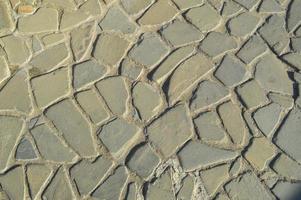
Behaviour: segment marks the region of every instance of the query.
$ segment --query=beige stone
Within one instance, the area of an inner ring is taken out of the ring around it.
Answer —
[[[11,14],[9,11],[9,6],[6,1],[1,1],[0,4],[0,36],[1,36],[10,32],[13,28],[13,22]]]
[[[43,37],[42,38],[43,43],[46,47],[47,46],[59,43],[63,41],[64,41],[65,37],[64,34],[60,33],[53,33],[55,34],[50,34],[46,35]]]
[[[0,182],[3,190],[9,198],[8,199],[8,200],[13,199],[23,199],[25,195],[24,194],[24,189],[25,179],[22,167],[18,166],[18,167],[12,169],[3,175],[0,175]]]
[[[192,198],[192,194],[194,189],[194,181],[193,177],[192,177],[189,175],[187,175],[182,181],[183,184],[177,195],[178,199],[183,200],[190,200]]]
[[[9,74],[10,76],[10,71],[7,63],[4,57],[2,56],[0,56],[0,83],[7,78],[8,78]]]
[[[130,14],[134,14],[138,13],[143,10],[153,2],[152,0],[121,0],[121,2],[125,10]]]
[[[90,16],[86,13],[80,10],[75,10],[77,11],[66,11],[63,13],[60,25],[60,30],[64,31],[67,30],[72,29],[72,28],[81,24],[86,21],[89,17]]]
[[[298,163],[294,161],[286,155],[282,153],[281,153],[273,163],[272,161],[272,168],[279,174],[285,177],[293,179],[300,179],[301,177],[301,165]]]

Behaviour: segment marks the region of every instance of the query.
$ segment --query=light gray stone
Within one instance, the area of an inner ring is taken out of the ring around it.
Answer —
[[[182,181],[183,184],[177,195],[177,198],[180,200],[191,200],[194,187],[195,183],[194,185],[194,178],[189,175],[187,175]]]
[[[233,0],[236,2],[248,9],[250,9],[259,1],[257,0]]]
[[[23,199],[25,198],[24,189],[24,180],[25,178],[22,167],[20,166],[16,166],[18,167],[13,168],[2,175],[0,175],[0,181],[2,189],[8,198],[3,200],[19,199]],[[1,192],[1,188],[0,190]]]
[[[121,2],[125,10],[130,14],[135,14],[140,12],[149,6],[153,1],[151,0],[121,0]]]
[[[272,169],[278,173],[276,174],[278,174],[285,177],[293,179],[297,179],[300,180],[301,178],[301,165],[298,163],[294,161],[286,155],[282,153],[277,158],[272,164]]]
[[[284,55],[283,54],[282,59],[290,65],[298,69],[299,70],[301,70],[301,53],[289,53]]]
[[[257,16],[253,15],[248,12],[245,12],[229,20],[228,24],[228,28],[229,28],[231,34],[235,36],[244,37],[247,35],[250,35],[255,29],[259,22],[259,18]]]
[[[290,4],[287,13],[287,26],[289,31],[291,31],[298,25],[301,20],[301,16],[299,10],[300,12],[301,6],[301,2],[297,0],[292,0]]]
[[[301,51],[301,37],[296,37],[298,38],[291,38],[291,44],[293,51],[298,52],[300,53]]]
[[[298,199],[300,196],[300,191],[301,183],[297,183],[283,182],[281,181],[276,184],[276,185],[272,190],[275,195],[280,199]]]
[[[6,34],[12,30],[13,26],[13,22],[11,14],[9,11],[8,6],[9,6],[6,1],[1,1],[0,4],[0,36]]]
[[[263,0],[260,5],[259,10],[259,12],[270,13],[281,12],[283,10],[281,6],[279,5],[278,1],[274,0]]]

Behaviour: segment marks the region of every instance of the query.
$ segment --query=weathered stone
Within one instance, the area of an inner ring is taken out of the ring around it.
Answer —
[[[173,108],[172,108],[166,112],[161,116],[151,123],[147,129],[147,133],[151,142],[159,148],[161,152],[165,157],[169,157],[174,153],[191,137],[192,133],[191,126],[191,122],[188,117],[188,113],[187,109],[185,105],[179,105]]]
[[[231,37],[225,34],[216,32],[212,32],[207,35],[207,36],[202,42],[200,46],[201,49],[210,56],[214,57],[215,56],[222,54],[237,47],[237,44],[235,40]]]
[[[301,8],[301,2],[297,0],[293,0],[289,6],[289,8],[287,12],[287,27],[290,32],[298,25],[301,20],[301,16],[299,12]]]
[[[22,138],[22,139],[19,143],[17,147],[15,155],[16,159],[22,160],[26,160],[33,159],[37,158],[37,156],[33,148],[33,146],[31,142],[27,139],[26,138]]]
[[[265,89],[269,91],[279,92],[284,94],[288,94],[292,95],[293,94],[292,81],[289,79],[288,74],[286,70],[286,66],[279,60],[273,55],[266,55],[258,62],[256,66],[255,77],[258,81],[264,88]]]
[[[259,10],[259,12],[270,13],[281,12],[283,10],[279,4],[278,1],[274,0],[263,0],[260,5]]]
[[[196,26],[199,30],[203,32],[207,32],[213,29],[219,25],[221,18],[216,10],[208,4],[204,4],[203,6],[195,8],[190,9],[185,15],[190,22]]]
[[[76,155],[75,154],[72,150],[65,146],[54,133],[46,124],[42,124],[42,125],[37,126],[32,129],[31,132],[35,140],[38,149],[41,155],[44,159],[56,162],[72,162]]]
[[[33,91],[37,104],[40,108],[44,107],[48,105],[52,102],[61,97],[67,94],[69,89],[69,82],[68,69],[66,68],[61,68],[57,70],[56,70],[44,75],[36,77],[31,80]],[[50,83],[51,87],[48,87]]]
[[[42,46],[41,42],[36,38],[38,37],[32,37],[32,40],[31,47],[34,53],[38,52],[38,51],[42,50]]]
[[[243,84],[237,88],[237,91],[242,101],[245,105],[247,108],[251,108],[256,107],[262,104],[267,102],[268,100],[263,90],[256,80],[252,80]]]
[[[86,160],[82,160],[82,161],[71,168],[70,173],[73,180],[76,184],[79,191],[79,192],[82,196],[87,194],[97,185],[107,172],[111,166],[112,165],[111,161],[110,161],[103,157],[98,157],[95,161],[91,162]]]
[[[148,84],[140,82],[138,82],[134,87],[132,91],[133,93],[133,103],[136,108],[137,108],[140,115],[142,119],[147,121],[148,120],[157,113],[157,110],[160,105],[162,101],[160,96],[158,92],[156,92],[155,88]]]
[[[123,78],[121,77],[112,77],[105,79],[97,83],[96,86],[102,96],[113,113],[118,115],[122,115],[124,114],[126,110],[126,106],[129,96],[127,89],[127,87]],[[114,93],[110,92],[114,90]]]
[[[137,199],[136,192],[136,187],[134,183],[130,183],[128,186],[127,193],[125,199],[126,200],[135,200]]]
[[[87,90],[76,94],[76,99],[82,108],[90,118],[91,119],[93,123],[99,123],[105,120],[109,117],[109,115],[105,109],[103,104],[97,96],[96,93],[91,90]]]
[[[17,9],[18,14],[24,15],[33,13],[35,11],[35,7],[33,5],[27,4],[28,5],[24,4],[26,5],[19,5],[18,7],[18,11]]]
[[[245,12],[229,20],[228,25],[229,30],[232,35],[243,37],[247,35],[250,35],[255,29],[259,22],[259,18],[257,16],[253,15],[248,12]]]
[[[7,2],[5,1],[1,1],[0,4],[0,36],[1,36],[11,31],[12,31],[13,27],[13,21],[11,15],[10,11],[9,13],[9,8]]]
[[[65,1],[57,0],[43,0],[43,3],[53,5],[53,6],[65,9],[74,9],[76,8],[74,2],[71,0],[63,0]]]
[[[181,9],[185,9],[199,5],[201,5],[203,2],[203,0],[192,0],[188,1],[178,0],[174,0],[174,1],[179,8]]]
[[[300,53],[301,51],[301,46],[300,48],[301,44],[301,37],[297,37],[299,38],[291,38],[291,44],[293,51],[298,52]]]
[[[123,188],[127,178],[127,175],[125,167],[120,166],[115,170],[114,174],[109,177],[92,193],[92,197],[94,197],[97,199],[118,199],[120,198],[120,194]]]
[[[0,161],[1,159],[0,166],[0,172],[5,169],[7,164],[9,160],[9,157],[18,137],[19,137],[23,124],[22,120],[15,117],[5,116],[0,116]]]
[[[190,141],[179,151],[178,155],[183,168],[186,171],[192,171],[201,167],[205,166],[222,162],[227,160],[234,159],[237,155],[237,153],[233,151],[216,148],[200,142],[198,141]]]
[[[298,199],[300,196],[300,189],[301,185],[300,182],[295,183],[287,182],[283,182],[281,181],[276,184],[276,185],[272,190],[274,194],[279,198],[277,199]]]
[[[158,62],[158,60],[167,54],[168,50],[167,48],[157,35],[153,33],[146,33],[141,37],[142,41],[129,52],[129,56],[134,60],[139,63],[147,67],[151,67],[153,65]],[[144,56],[147,55],[149,56]]]
[[[18,167],[12,169],[2,175],[0,175],[0,181],[2,188],[8,198],[7,200],[14,199],[24,199],[25,195],[24,194],[24,175],[22,167],[18,166]]]
[[[19,18],[18,24],[18,28],[20,32],[23,32],[27,34],[31,34],[43,32],[49,32],[57,30],[58,26],[58,11],[52,8],[40,8],[32,15],[30,15]]]
[[[87,1],[83,3],[80,7],[80,9],[83,13],[84,12],[90,16],[97,16],[101,14],[102,13],[101,11],[100,4],[98,0],[87,0]]]
[[[139,24],[144,25],[155,25],[167,22],[173,18],[176,15],[177,11],[171,4],[172,3],[168,0],[159,0],[150,7],[147,11],[138,21]]]
[[[1,83],[1,82],[8,78],[10,75],[10,71],[7,63],[4,57],[0,56],[0,85]]]
[[[192,196],[192,194],[194,187],[194,182],[193,177],[192,177],[188,175],[182,180],[183,184],[177,195],[177,198],[181,200],[191,200]]]
[[[298,163],[294,161],[286,155],[284,154],[280,154],[280,155],[272,164],[272,169],[278,173],[279,175],[292,179],[301,179],[301,165]]]
[[[282,58],[285,62],[294,67],[298,69],[299,70],[301,70],[301,53],[289,53],[284,55],[283,54]]]
[[[42,37],[42,41],[44,45],[44,46],[48,46],[62,42],[66,39],[65,38],[64,34],[60,33],[56,33],[52,34],[49,34]]]
[[[27,76],[26,72],[22,71],[18,71],[0,90],[0,110],[15,110],[23,112],[28,113],[31,111],[31,102],[29,96],[28,85]]]
[[[138,65],[134,62],[128,58],[127,58],[123,60],[120,68],[120,72],[122,76],[125,76],[131,79],[136,80],[138,78],[142,71],[143,67],[139,65]]]
[[[89,15],[81,10],[77,10],[75,11],[64,11],[64,13],[62,14],[60,26],[60,30],[64,31],[67,30],[71,29],[76,26],[78,26],[85,22],[89,17]]]
[[[191,25],[185,21],[177,20],[175,20],[175,21],[167,26],[162,32],[163,36],[175,47],[180,46],[185,44],[190,43],[203,39],[204,36],[196,29]]]
[[[131,14],[135,14],[138,13],[148,7],[152,2],[152,0],[121,0],[121,2],[123,6],[127,13]]]
[[[106,15],[103,20],[99,23],[100,27],[104,30],[110,30],[119,31],[125,34],[129,34],[135,32],[135,31],[137,28],[137,26],[129,20],[128,16],[124,13],[121,10],[121,9],[115,6],[109,9]]]
[[[248,148],[244,156],[253,166],[259,170],[263,170],[266,166],[267,162],[275,155],[275,147],[270,144],[266,138],[262,137],[263,138],[255,138],[253,139],[251,144]]]
[[[202,54],[198,53],[188,59],[176,68],[171,77],[168,84],[168,88],[167,92],[168,96],[170,102],[174,102],[176,100],[194,84],[198,79],[204,75],[214,67],[213,63],[206,57]]]
[[[276,139],[275,140],[277,145],[283,150],[291,156],[291,157],[299,162],[301,162],[301,148],[299,144],[300,144],[301,138],[299,133],[300,133],[301,126],[300,122],[301,116],[301,110],[297,107],[295,107],[289,114],[280,128],[277,133]]]
[[[270,200],[274,199],[262,184],[258,178],[252,172],[248,172],[239,177],[234,179],[230,182],[225,185],[225,187],[226,191],[231,199],[236,198],[242,199],[259,200]]]
[[[73,67],[73,84],[75,88],[79,88],[89,83],[91,83],[103,77],[107,70],[105,66],[99,64],[94,60],[89,60],[78,64]]]
[[[236,2],[248,9],[250,9],[259,1],[257,0],[233,0]]]
[[[148,178],[152,173],[154,169],[159,163],[160,160],[158,156],[156,155],[148,144],[144,144],[136,147],[131,151],[127,158],[127,166],[136,173],[144,178]]]
[[[101,34],[98,38],[95,44],[95,48],[93,52],[94,57],[100,61],[102,63],[109,65],[114,65],[118,62],[120,61],[129,45],[129,42],[125,39],[115,34]]]
[[[228,0],[226,1],[225,1],[223,6],[222,13],[223,16],[229,16],[233,15],[237,13],[241,10],[242,10],[242,7],[233,1],[232,0]]]
[[[82,156],[90,156],[95,155],[95,150],[89,125],[82,115],[71,100],[67,99],[52,106],[46,111],[46,115],[54,124],[58,130],[62,133],[68,144],[69,144]]]
[[[289,96],[284,95],[277,93],[269,93],[268,96],[271,101],[279,105],[283,108],[291,108],[293,105],[293,98]]]

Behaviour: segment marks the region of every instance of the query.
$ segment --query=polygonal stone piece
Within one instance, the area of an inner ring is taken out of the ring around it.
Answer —
[[[79,9],[77,10],[65,10],[61,16],[60,30],[65,31],[71,29],[76,26],[78,26],[86,21],[89,16],[88,13],[83,11],[84,10]]]
[[[24,199],[25,194],[24,193],[24,179],[25,179],[22,167],[20,166],[16,166],[18,167],[13,168],[5,173],[5,174],[0,175],[0,181],[1,185],[0,189],[0,193],[4,192],[7,199],[4,198],[4,200],[19,199]],[[2,197],[2,193],[0,196],[1,197]]]
[[[300,22],[301,20],[301,16],[299,10],[300,12],[301,6],[301,2],[297,0],[293,0],[289,6],[289,10],[287,12],[287,23],[288,31],[292,31]]]
[[[0,56],[0,83],[5,80],[5,79],[9,77],[10,73],[10,71],[7,63],[5,59],[5,58]]]
[[[185,200],[191,200],[192,195],[194,187],[194,181],[193,177],[192,177],[188,175],[182,180],[183,184],[177,195],[178,199]]]
[[[248,9],[250,9],[259,1],[257,0],[233,0],[236,2]]]
[[[16,159],[23,160],[28,160],[37,158],[37,156],[34,150],[33,145],[28,139],[24,138],[22,138],[17,147],[15,155]]]
[[[11,14],[9,11],[9,6],[6,1],[1,1],[0,4],[0,36],[2,36],[2,34],[6,34],[11,31],[11,30],[13,27],[13,23],[12,19]]]
[[[279,175],[292,179],[301,179],[301,165],[290,158],[286,155],[284,154],[280,154],[277,158],[272,164],[272,169],[278,173]]]
[[[199,5],[201,5],[203,2],[203,0],[192,0],[188,1],[178,0],[173,0],[180,9],[185,9]]]
[[[300,189],[301,185],[300,182],[296,182],[296,183],[289,182],[279,181],[272,190],[274,194],[279,198],[277,199],[293,199],[291,200],[298,199],[300,196]]]
[[[121,0],[121,2],[123,6],[127,13],[131,14],[135,14],[138,13],[143,10],[150,5],[153,1],[151,0]]]
[[[261,4],[260,3],[259,12],[270,13],[281,12],[282,10],[282,9],[278,1],[274,0],[263,0]]]
[[[257,16],[253,15],[248,12],[245,12],[229,20],[228,25],[230,32],[233,35],[243,37],[249,34],[252,34],[259,22],[259,18]]]
[[[290,65],[291,65],[299,70],[301,70],[301,53],[289,53],[284,55],[283,54],[282,58],[284,61]]]

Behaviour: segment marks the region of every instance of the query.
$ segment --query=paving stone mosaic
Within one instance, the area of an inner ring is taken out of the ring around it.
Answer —
[[[267,200],[271,199],[290,200],[301,200],[301,0],[0,0],[0,200],[7,200]]]

